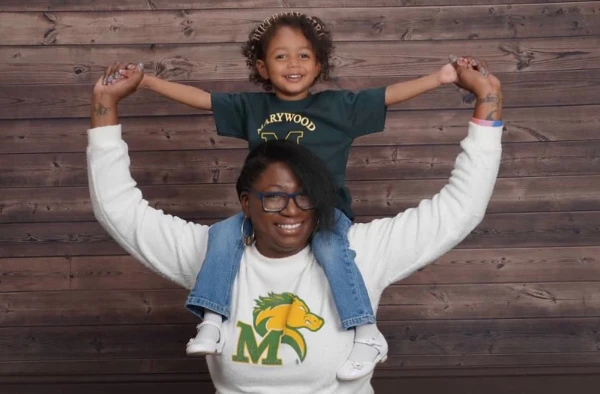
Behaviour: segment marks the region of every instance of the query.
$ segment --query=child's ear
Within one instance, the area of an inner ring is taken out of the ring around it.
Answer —
[[[269,77],[267,69],[266,64],[263,60],[257,60],[256,65],[257,70],[259,74],[263,79],[268,80],[269,80]]]

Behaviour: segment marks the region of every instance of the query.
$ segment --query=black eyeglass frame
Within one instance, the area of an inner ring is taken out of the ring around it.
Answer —
[[[296,199],[297,196],[302,195],[306,196],[306,193],[304,192],[289,193],[276,191],[268,192],[261,192],[251,189],[246,189],[245,192],[252,194],[256,196],[260,199],[262,208],[264,212],[273,213],[278,213],[286,209],[288,205],[291,197],[294,201],[294,202],[298,208],[304,211],[312,210],[316,208],[316,205],[306,208],[301,207],[298,203]],[[264,199],[265,196],[274,196],[285,197],[286,201],[284,205],[281,209],[273,210],[267,209],[265,208]]]

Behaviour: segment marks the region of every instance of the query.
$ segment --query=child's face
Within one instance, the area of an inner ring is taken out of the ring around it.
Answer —
[[[257,68],[262,78],[270,80],[274,91],[279,98],[286,100],[299,100],[308,96],[309,89],[320,72],[320,67],[313,47],[300,30],[294,29],[287,26],[282,26],[276,31],[268,45],[265,60],[257,60]]]

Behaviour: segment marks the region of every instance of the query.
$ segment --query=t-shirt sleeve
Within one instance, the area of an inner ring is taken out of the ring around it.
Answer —
[[[247,132],[247,128],[245,124],[246,115],[248,110],[246,103],[247,99],[244,94],[238,93],[211,93],[211,101],[212,109],[218,135],[237,138],[248,140]]]
[[[385,104],[385,87],[380,88],[368,89],[356,92],[348,91],[341,91],[340,104],[340,115],[345,124],[346,131],[351,138],[355,138],[372,133],[383,131],[386,117],[387,108]]]

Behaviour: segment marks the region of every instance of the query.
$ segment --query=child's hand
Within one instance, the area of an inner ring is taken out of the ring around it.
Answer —
[[[451,55],[450,60],[451,64],[455,69],[457,73],[457,77],[454,83],[459,87],[466,90],[479,97],[483,94],[491,91],[500,93],[501,89],[500,81],[493,75],[489,73],[487,65],[483,60],[470,56],[466,56],[458,57]]]
[[[483,76],[487,76],[489,72],[488,71],[487,66],[484,61],[471,56],[463,56],[458,58],[451,54],[449,58],[451,63],[454,67],[458,67],[458,66],[467,68],[471,70],[475,70],[480,72]]]
[[[138,73],[142,73],[142,80],[139,85],[140,87],[144,87],[144,83],[148,76],[144,73],[144,69],[138,70],[135,64],[129,63],[124,68],[120,68],[112,77],[112,79],[108,80],[108,84],[113,84],[119,81],[125,80],[134,77],[136,77]],[[142,64],[144,63],[139,63]]]
[[[442,66],[438,72],[439,76],[439,83],[442,84],[455,83],[457,79],[457,73],[455,68],[453,64],[449,63],[443,66]]]

